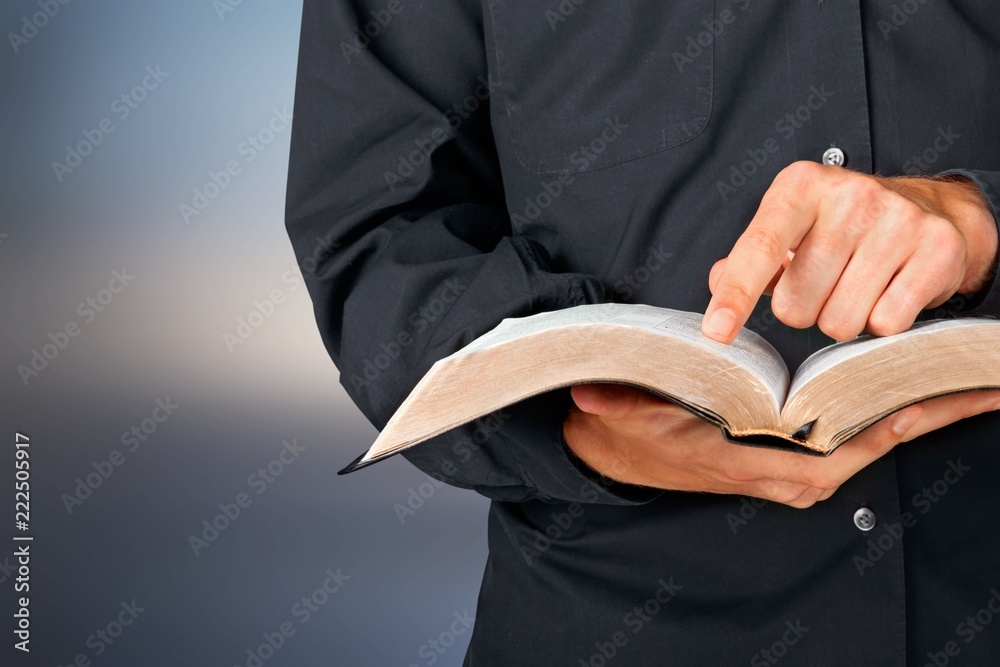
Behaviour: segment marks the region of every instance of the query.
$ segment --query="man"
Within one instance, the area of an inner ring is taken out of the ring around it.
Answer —
[[[794,369],[810,352],[865,331],[882,336],[905,330],[917,318],[1000,314],[996,267],[1000,172],[1000,15],[986,2],[971,0],[588,2],[306,0],[303,22],[286,222],[298,256],[306,260],[318,244],[339,243],[308,280],[321,332],[347,391],[371,421],[380,428],[430,365],[509,317],[603,301],[638,302],[705,313],[705,335],[728,343],[743,324],[765,335]],[[927,400],[878,422],[825,459],[733,445],[682,409],[630,388],[590,386],[552,392],[423,444],[404,455],[427,473],[491,497],[489,556],[467,665],[900,665],[988,664],[1000,651],[1000,554],[997,426],[997,391]]]

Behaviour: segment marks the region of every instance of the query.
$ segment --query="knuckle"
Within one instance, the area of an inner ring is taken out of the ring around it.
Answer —
[[[792,190],[797,190],[801,188],[811,186],[819,176],[822,169],[821,165],[815,162],[806,160],[799,160],[791,163],[782,169],[775,178],[774,183]]]
[[[833,488],[825,490],[819,497],[817,502],[822,502],[828,499],[834,495],[839,488],[839,486]]]
[[[927,305],[929,298],[926,294],[922,294],[920,289],[915,286],[914,288],[902,290],[898,295],[894,306],[891,310],[895,312],[895,318],[896,324],[904,329],[910,326],[916,317],[923,308]],[[934,269],[929,269],[929,273],[935,273]],[[887,311],[891,309],[886,308]]]
[[[779,283],[775,288],[771,302],[771,309],[776,318],[788,326],[799,329],[808,328],[814,323],[813,319],[803,307],[800,300],[792,294],[790,288],[784,287]]]
[[[813,506],[817,501],[817,497],[813,494],[808,495],[804,494],[793,501],[785,504],[796,509],[807,509]]]
[[[753,482],[758,478],[751,473],[734,458],[724,457],[719,462],[718,467],[724,478],[728,483],[745,484]]]
[[[953,226],[948,224],[946,231],[942,236],[938,246],[942,253],[947,255],[951,258],[964,258],[967,250],[965,239],[959,231]]]
[[[893,194],[876,180],[866,175],[852,174],[838,185],[839,194],[858,207],[870,213],[882,213],[889,203],[888,196]]]
[[[724,305],[731,306],[735,306],[737,311],[749,310],[755,305],[757,298],[747,286],[739,281],[732,281],[725,285],[725,292],[726,296]],[[720,293],[724,291],[720,288]]]
[[[772,228],[763,226],[759,226],[746,231],[742,239],[745,247],[769,258],[776,257],[783,257],[786,251],[783,245],[780,235]]]
[[[709,274],[709,280],[710,290],[714,292],[714,289],[717,285],[717,283],[722,274],[725,264],[725,260],[718,260],[711,268]]]
[[[789,505],[797,501],[804,494],[805,490],[787,483],[783,483],[770,480],[762,483],[761,496],[773,502]]]
[[[810,231],[808,236],[809,250],[810,255],[816,258],[823,259],[839,256],[844,249],[847,240],[844,235],[839,233],[826,231],[816,228]]]
[[[914,318],[909,318],[899,313],[911,310],[906,303],[897,305],[899,312],[896,313],[890,312],[888,308],[877,306],[870,315],[867,322],[867,331],[876,336],[887,336],[896,334],[907,329],[912,322]]]
[[[942,295],[947,299],[958,289],[967,270],[966,258],[964,252],[957,253],[949,257],[942,256],[938,258],[937,267],[933,272],[932,290],[922,298],[920,302],[912,305],[916,308],[921,309],[926,308],[933,300],[935,296]]]
[[[837,341],[846,341],[854,338],[861,333],[862,327],[837,315],[833,315],[824,310],[820,315],[817,321],[818,326],[823,333]]]
[[[966,250],[965,240],[961,233],[949,222],[941,220],[941,224],[934,224],[932,230],[926,234],[926,242],[934,250],[934,256],[940,259],[946,266],[951,266],[965,258]]]
[[[928,214],[926,210],[907,197],[895,192],[891,192],[887,195],[890,210],[893,214],[890,219],[900,232],[912,234],[915,229],[924,229],[933,217]]]
[[[841,481],[837,479],[829,472],[825,470],[813,470],[803,475],[803,483],[813,488],[827,491],[835,488],[839,486]]]
[[[913,245],[914,237],[922,227],[920,219],[923,214],[914,206],[907,202],[896,207],[892,215],[887,215],[882,219],[880,232],[883,249],[887,249]]]
[[[901,436],[897,435],[886,426],[882,431],[873,431],[871,437],[854,436],[861,441],[863,450],[867,453],[872,460],[879,458],[891,450],[901,442]]]
[[[906,198],[874,179],[864,176],[861,181],[855,184],[856,189],[853,194],[856,218],[861,221],[858,225],[864,229],[878,229],[880,234],[886,235],[890,238],[901,240],[912,236],[913,226],[910,216],[916,212],[916,207]]]
[[[802,186],[790,187],[782,186],[767,191],[764,196],[761,203],[760,212],[766,213],[768,218],[779,219],[786,217],[794,212],[801,202],[803,194]]]

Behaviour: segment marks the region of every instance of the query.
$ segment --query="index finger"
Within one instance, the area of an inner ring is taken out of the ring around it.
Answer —
[[[810,194],[810,189],[802,187],[804,179],[783,178],[780,174],[764,196],[756,214],[733,248],[726,261],[703,320],[703,331],[706,336],[725,343],[731,342],[741,327],[745,324],[758,300],[783,264],[789,250],[794,250],[806,235],[816,220],[818,205]]]

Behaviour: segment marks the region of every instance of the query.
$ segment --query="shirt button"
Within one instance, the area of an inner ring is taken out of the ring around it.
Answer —
[[[843,166],[846,161],[846,155],[842,149],[835,147],[831,147],[824,152],[822,158],[822,162],[824,165],[837,166]]]
[[[874,512],[870,509],[866,507],[862,507],[857,510],[854,515],[854,522],[857,528],[865,532],[870,531],[876,524],[877,518]]]

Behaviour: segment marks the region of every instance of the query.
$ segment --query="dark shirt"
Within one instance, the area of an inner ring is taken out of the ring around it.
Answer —
[[[732,248],[777,172],[796,159],[820,161],[831,146],[841,150],[850,169],[880,175],[962,173],[976,180],[996,212],[1000,205],[1000,12],[986,0],[698,0],[675,2],[404,0],[305,0],[287,200],[287,227],[308,282],[320,331],[349,395],[379,429],[431,364],[497,325],[501,319],[588,303],[620,300],[702,312],[709,302],[708,270]],[[606,481],[572,457],[561,438],[569,391],[548,393],[422,444],[404,455],[428,474],[491,497],[488,558],[467,666],[857,665],[992,664],[1000,652],[1000,419],[992,414],[966,420],[902,445],[852,478],[829,500],[805,511],[737,496],[655,491]],[[774,344],[793,370],[807,355],[832,342],[817,329],[793,330],[776,321],[764,298],[747,324]],[[993,281],[982,293],[954,299],[925,316],[1000,315],[1000,290]],[[875,512],[875,529],[862,532],[852,518],[861,506]]]

